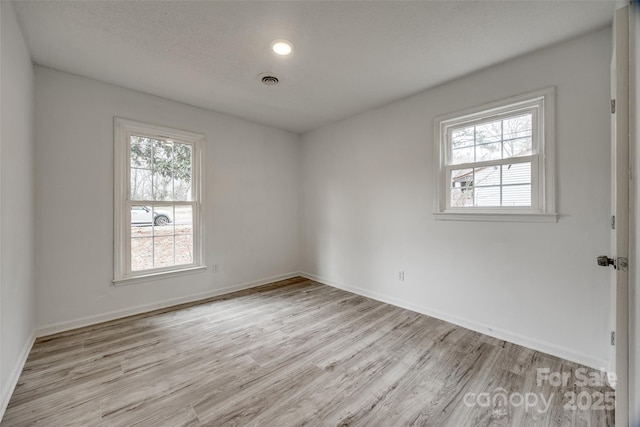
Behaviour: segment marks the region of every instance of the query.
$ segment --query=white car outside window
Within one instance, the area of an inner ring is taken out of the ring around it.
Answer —
[[[153,209],[147,206],[131,206],[131,225],[149,225],[162,226],[167,225],[172,222],[172,218],[170,212],[163,210]]]

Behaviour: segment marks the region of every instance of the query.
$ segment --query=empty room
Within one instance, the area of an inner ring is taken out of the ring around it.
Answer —
[[[640,216],[639,84],[640,4],[622,1],[0,1],[0,426],[423,426],[446,427],[507,426],[640,426],[640,295],[637,275]]]

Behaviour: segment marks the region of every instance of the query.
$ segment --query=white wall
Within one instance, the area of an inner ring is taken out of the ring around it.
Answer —
[[[65,73],[36,66],[36,254],[37,324],[41,334],[151,309],[158,306],[206,296],[288,275],[298,270],[298,195],[297,182],[298,136],[284,131]],[[217,274],[210,268],[205,272],[125,286],[113,287],[113,116],[127,118],[206,134],[207,140],[205,166],[205,223],[206,265],[219,265]]]
[[[1,55],[0,160],[0,391],[0,420],[5,409],[21,370],[25,357],[33,341],[34,315],[34,280],[33,276],[34,262],[33,144],[33,103],[34,77],[31,59],[17,22],[12,3],[3,1],[0,5],[1,25]]]
[[[609,270],[596,267],[595,256],[609,252],[609,199],[610,177],[609,96],[610,28],[509,61],[383,107],[303,135],[301,155],[301,206],[303,241],[302,268],[306,274],[332,284],[430,314],[472,328],[592,366],[607,367],[609,334]],[[549,86],[556,86],[557,206],[562,219],[552,224],[437,221],[432,217],[434,180],[432,119],[436,116]],[[397,271],[405,269],[405,282],[397,281]]]

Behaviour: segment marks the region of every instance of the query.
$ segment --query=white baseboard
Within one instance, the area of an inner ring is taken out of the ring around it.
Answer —
[[[36,329],[36,337],[41,337],[92,325],[125,317],[144,313],[185,303],[193,302],[233,292],[247,289],[299,276],[300,272],[291,272],[262,279],[221,288],[215,289],[205,292],[153,303],[128,308],[88,317],[48,325],[40,326]]]
[[[528,337],[506,330],[457,316],[444,313],[434,309],[402,300],[388,295],[334,281],[328,278],[300,271],[299,275],[312,280],[386,303],[439,319],[489,336],[564,359],[592,368],[600,370],[609,365],[607,361],[594,358],[571,349]]]
[[[20,377],[29,354],[35,341],[35,332],[32,332],[30,336],[25,343],[15,365],[11,371],[6,383],[2,390],[0,397],[0,422],[4,415],[11,397]]]

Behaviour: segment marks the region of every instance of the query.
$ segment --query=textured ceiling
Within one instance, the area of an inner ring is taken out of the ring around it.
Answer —
[[[186,2],[110,1],[21,1],[14,4],[35,63],[262,123],[300,133],[412,94],[462,75],[532,50],[609,25],[616,3],[609,1],[426,1],[338,2],[316,1],[281,2],[269,1]],[[271,41],[280,38],[290,39],[296,47],[292,57],[278,57],[269,50]],[[280,78],[280,85],[268,87],[260,83],[256,77],[265,71]]]

